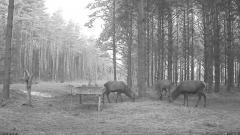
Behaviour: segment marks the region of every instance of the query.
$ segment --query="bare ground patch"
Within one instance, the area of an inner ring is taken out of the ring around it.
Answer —
[[[147,98],[143,99],[137,99],[136,102],[131,102],[127,97],[123,95],[124,103],[115,103],[116,94],[110,93],[110,99],[112,103],[108,103],[106,98],[101,112],[97,112],[97,104],[98,98],[95,96],[82,96],[83,105],[79,105],[79,98],[75,95],[72,112],[69,111],[71,98],[69,93],[70,89],[67,83],[41,83],[32,86],[32,91],[36,93],[33,97],[33,108],[20,105],[26,101],[26,94],[23,92],[26,87],[22,84],[15,84],[11,85],[11,98],[4,107],[0,107],[0,131],[17,132],[22,135],[73,135],[77,134],[88,135],[114,135],[136,135],[181,134],[206,134],[232,132],[240,131],[240,94],[236,92],[232,93],[224,93],[216,95],[207,95],[207,107],[203,108],[203,101],[200,102],[199,107],[194,107],[197,101],[197,97],[193,95],[189,97],[189,107],[183,107],[183,99],[181,95],[175,102],[171,104],[166,101],[159,101],[155,93],[152,89],[148,89],[147,94]],[[76,86],[78,84],[72,84]]]

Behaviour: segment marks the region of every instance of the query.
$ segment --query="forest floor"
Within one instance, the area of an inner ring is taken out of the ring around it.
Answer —
[[[183,96],[180,96],[177,100],[172,103],[168,103],[166,99],[162,101],[158,100],[156,93],[152,88],[147,88],[147,98],[138,99],[134,102],[131,102],[130,99],[123,95],[123,102],[117,103],[114,102],[116,96],[115,92],[110,94],[110,99],[113,103],[108,103],[105,97],[105,103],[102,107],[100,112],[97,111],[97,104],[98,100],[97,96],[90,95],[88,96],[82,96],[82,106],[79,102],[79,98],[75,95],[72,110],[70,113],[71,96],[69,84],[76,86],[80,86],[83,84],[77,83],[68,83],[41,83],[32,85],[33,103],[33,107],[22,106],[22,104],[26,102],[27,97],[25,91],[25,84],[11,84],[10,96],[11,98],[5,104],[1,103],[0,112],[0,133],[17,133],[21,135],[156,135],[162,135],[169,134],[174,135],[189,134],[193,135],[204,134],[208,135],[213,134],[233,133],[240,132],[240,92],[238,88],[229,93],[225,92],[227,87],[222,86],[219,94],[207,94],[207,105],[204,109],[202,99],[197,107],[194,107],[198,99],[196,95],[189,96],[189,107],[183,107]],[[2,96],[2,85],[0,85],[0,96]],[[136,88],[132,91],[136,92]]]

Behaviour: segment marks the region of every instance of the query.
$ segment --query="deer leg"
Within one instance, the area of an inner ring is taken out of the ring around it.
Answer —
[[[206,107],[206,95],[203,93],[200,94],[204,97],[204,107]]]
[[[171,88],[169,86],[168,91],[169,96],[171,93]]]
[[[104,95],[106,94],[106,90],[102,95],[103,95],[102,103],[104,104]]]
[[[163,89],[162,93],[164,90],[165,92],[165,98],[167,93],[166,94],[167,90],[167,89]]]
[[[183,100],[183,104],[185,107],[185,101],[187,98],[187,94],[185,93],[182,95],[184,96]]]
[[[198,93],[199,100],[198,101],[195,107],[197,107],[199,102],[201,99],[201,93]]]
[[[117,103],[118,96],[118,92],[117,94],[117,97],[115,101]]]
[[[156,88],[157,94],[159,97],[160,100],[161,93],[161,89]]]
[[[206,107],[206,95],[203,93],[199,93],[201,97],[202,95],[204,98],[204,107]],[[200,97],[200,99],[201,99],[201,98]]]
[[[118,93],[121,98],[121,102],[123,102],[123,100],[120,92]]]
[[[107,92],[106,95],[108,99],[109,103],[111,103],[109,99],[109,96],[110,92]]]
[[[163,92],[162,88],[159,92],[160,95],[159,98],[162,102],[162,96]]]
[[[122,98],[121,93],[119,92],[117,92],[117,97],[115,102],[117,103],[118,96],[120,96],[121,98],[121,102],[122,100]]]

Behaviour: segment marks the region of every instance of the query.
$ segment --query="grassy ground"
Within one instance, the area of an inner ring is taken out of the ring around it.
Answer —
[[[32,86],[33,98],[33,107],[20,106],[26,102],[27,95],[23,92],[25,88],[24,84],[12,84],[10,94],[11,94],[11,98],[4,107],[0,107],[0,134],[4,132],[16,132],[22,135],[73,135],[77,134],[86,135],[149,135],[171,134],[173,135],[186,134],[213,134],[229,132],[235,132],[240,131],[240,92],[236,90],[230,93],[225,93],[223,92],[217,95],[207,95],[207,107],[203,108],[203,99],[197,108],[194,107],[197,101],[197,96],[189,96],[189,107],[183,107],[183,96],[181,96],[173,103],[168,103],[166,99],[159,101],[155,91],[150,88],[147,89],[147,98],[142,99],[138,99],[134,102],[132,102],[123,94],[123,103],[115,103],[116,94],[110,94],[110,99],[113,103],[108,103],[105,97],[105,103],[102,107],[102,111],[97,112],[97,107],[98,97],[91,95],[82,97],[82,105],[79,104],[79,98],[75,95],[72,110],[70,113],[70,106],[71,100],[69,84],[76,86],[81,85],[77,83],[39,83]],[[225,91],[226,87],[221,87],[221,91]],[[2,84],[0,87],[0,91],[2,91]]]

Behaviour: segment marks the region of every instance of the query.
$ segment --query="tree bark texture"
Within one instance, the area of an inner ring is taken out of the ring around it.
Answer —
[[[145,40],[145,36],[144,27],[145,23],[144,12],[144,0],[138,0],[138,68],[137,79],[138,91],[139,97],[145,97],[146,95],[145,78],[145,50],[144,52],[145,45],[144,47]]]
[[[5,46],[5,67],[4,72],[5,70],[5,76],[3,88],[3,93],[2,98],[5,99],[9,99],[10,97],[9,91],[10,83],[11,66],[11,48],[12,38],[13,22],[14,3],[14,0],[9,0],[8,10],[7,27],[6,41]]]

